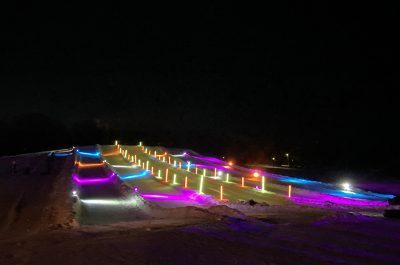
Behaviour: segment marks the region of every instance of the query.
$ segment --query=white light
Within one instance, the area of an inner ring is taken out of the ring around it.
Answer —
[[[224,173],[222,171],[218,171],[218,176],[220,176]]]
[[[72,196],[77,196],[77,191],[75,190],[72,191]]]
[[[342,184],[343,189],[347,191],[351,190],[351,184],[347,182],[346,182]]]

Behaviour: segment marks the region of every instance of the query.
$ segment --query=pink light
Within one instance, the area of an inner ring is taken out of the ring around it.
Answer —
[[[116,173],[112,173],[109,177],[105,178],[100,178],[84,179],[80,179],[75,173],[73,176],[74,181],[75,181],[79,184],[87,184],[100,183],[104,183],[109,181],[112,180],[115,174]]]

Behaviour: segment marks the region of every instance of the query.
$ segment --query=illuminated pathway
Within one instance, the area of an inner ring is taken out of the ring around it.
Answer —
[[[135,197],[124,194],[122,187],[123,183],[114,172],[110,170],[97,149],[92,147],[78,148],[75,157],[75,168],[72,174],[73,186],[73,195],[78,199],[74,205],[77,219],[80,224],[104,224],[125,221],[130,221],[145,218],[146,214],[142,212]]]
[[[383,206],[392,195],[379,194],[357,190],[343,190],[331,184],[256,171],[250,169],[228,164],[224,161],[215,158],[202,156],[188,152],[169,154],[163,149],[146,146],[117,146],[103,146],[101,149],[103,156],[123,181],[129,184],[132,188],[137,187],[138,191],[145,199],[157,201],[160,205],[174,200],[175,204],[200,203],[210,197],[214,198],[216,202],[225,201],[247,200],[252,199],[258,202],[265,202],[272,205],[283,204],[289,204],[293,202],[304,204],[321,204],[327,201],[339,204],[359,206]],[[196,197],[195,193],[202,194]]]

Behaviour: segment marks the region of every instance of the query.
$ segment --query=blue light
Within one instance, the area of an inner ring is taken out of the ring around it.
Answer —
[[[300,178],[296,178],[284,176],[280,176],[279,179],[281,181],[290,183],[299,184],[304,184],[311,185],[322,184],[322,182],[309,180]]]
[[[83,152],[78,150],[78,152],[80,155],[93,156],[97,157],[100,156],[100,152],[92,153],[87,152]]]
[[[126,176],[122,176],[122,178],[120,175],[120,179],[124,180],[137,178],[144,177],[148,176],[150,173],[150,171],[144,170],[140,173]]]
[[[56,158],[57,157],[60,157],[69,156],[73,154],[74,153],[55,153]]]

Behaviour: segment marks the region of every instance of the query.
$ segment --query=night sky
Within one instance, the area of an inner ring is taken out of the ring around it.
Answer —
[[[3,145],[9,139],[30,142],[47,129],[34,128],[36,134],[23,136],[15,131],[27,130],[29,122],[22,126],[20,120],[33,120],[42,115],[63,132],[58,141],[54,141],[56,129],[38,146],[32,145],[24,151],[60,144],[81,143],[77,138],[88,140],[88,144],[118,138],[132,144],[141,135],[148,143],[190,147],[213,154],[229,154],[245,160],[251,151],[257,154],[253,159],[261,162],[270,158],[272,154],[292,153],[303,165],[339,165],[382,168],[392,168],[397,160],[398,135],[396,129],[398,100],[393,91],[398,85],[393,59],[398,30],[395,26],[395,8],[377,3],[373,5],[361,4],[342,5],[314,2],[292,5],[278,1],[274,4],[256,6],[244,2],[240,5],[202,1],[197,3],[152,5],[108,6],[55,6],[19,3],[7,10],[1,27],[0,120]],[[93,122],[98,130],[107,130],[106,134],[84,129],[88,122]],[[7,145],[1,154],[13,153],[14,149]]]

